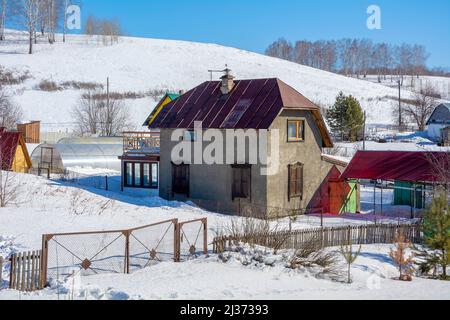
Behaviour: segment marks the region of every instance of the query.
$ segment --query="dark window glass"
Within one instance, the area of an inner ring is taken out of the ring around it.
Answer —
[[[245,165],[240,166],[233,166],[232,169],[233,178],[232,183],[232,195],[233,199],[238,198],[250,198],[251,192],[251,166]]]
[[[288,186],[289,194],[289,199],[294,198],[303,198],[303,172],[304,168],[303,164],[297,163],[299,164],[290,165],[289,168]]]
[[[189,193],[189,166],[184,164],[178,165],[174,165],[173,163],[172,168],[172,191],[175,193],[188,195]]]

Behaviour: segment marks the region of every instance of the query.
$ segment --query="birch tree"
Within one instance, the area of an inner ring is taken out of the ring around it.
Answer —
[[[39,9],[39,5],[42,0],[15,0],[12,4],[12,12],[17,21],[18,24],[27,30],[28,34],[29,46],[28,54],[33,54],[33,46],[36,34],[36,27],[41,18],[43,13]]]
[[[7,0],[0,0],[0,41],[6,40],[5,39],[5,31],[7,8]]]

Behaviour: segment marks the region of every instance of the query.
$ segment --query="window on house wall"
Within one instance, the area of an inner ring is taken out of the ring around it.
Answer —
[[[126,162],[125,165],[125,171],[124,175],[125,179],[124,181],[125,187],[142,188],[158,188],[158,163]]]
[[[126,182],[124,183],[128,186],[134,185],[133,184],[133,164],[131,163],[126,163],[125,167],[126,173],[125,172],[126,178]]]
[[[303,198],[303,193],[304,175],[303,173],[304,169],[304,165],[300,163],[296,163],[298,164],[289,165],[288,172],[288,193],[289,199],[296,198]]]
[[[172,164],[172,191],[175,193],[189,195],[189,165],[184,164],[178,165]]]
[[[139,187],[142,185],[141,180],[141,163],[134,163],[134,186]]]
[[[287,128],[288,134],[288,142],[295,142],[304,141],[305,139],[305,121],[303,120],[288,120],[288,124]]]
[[[251,192],[251,165],[232,165],[232,172],[233,175],[232,180],[232,196],[233,200],[237,198],[250,198]]]

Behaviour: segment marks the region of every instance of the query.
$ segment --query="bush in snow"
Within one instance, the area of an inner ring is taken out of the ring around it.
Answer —
[[[361,252],[362,246],[360,245],[358,250],[354,253],[352,244],[347,244],[349,245],[345,245],[341,246],[340,250],[341,254],[344,258],[347,264],[348,269],[347,271],[348,281],[346,282],[350,283],[352,282],[351,277],[351,266],[356,260]]]
[[[407,258],[407,251],[412,248],[412,243],[406,240],[405,236],[401,231],[396,235],[395,244],[395,249],[390,251],[389,255],[397,266],[399,270],[399,280],[406,281],[412,281],[413,265],[414,255],[410,254]]]
[[[318,242],[314,239],[313,239],[303,245],[301,249],[296,250],[293,256],[288,260],[288,267],[294,269],[299,269],[301,268],[315,271],[317,277],[322,277],[329,276],[331,279],[336,280],[340,279],[342,275],[342,268],[336,251],[332,251],[321,248]]]

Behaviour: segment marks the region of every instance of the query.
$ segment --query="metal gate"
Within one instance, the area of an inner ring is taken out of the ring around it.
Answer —
[[[177,231],[178,219],[173,219],[132,229],[123,230],[88,232],[49,234],[43,236],[43,251],[42,262],[44,271],[42,278],[42,286],[46,285],[50,279],[64,280],[76,274],[89,275],[103,273],[129,273],[161,261],[171,260],[176,261],[177,253]]]
[[[178,234],[177,238],[179,242],[178,245],[178,252],[177,256],[179,261],[183,261],[191,259],[196,257],[201,254],[208,255],[207,228],[207,218],[202,218],[204,219],[200,219],[184,222],[178,223]]]

